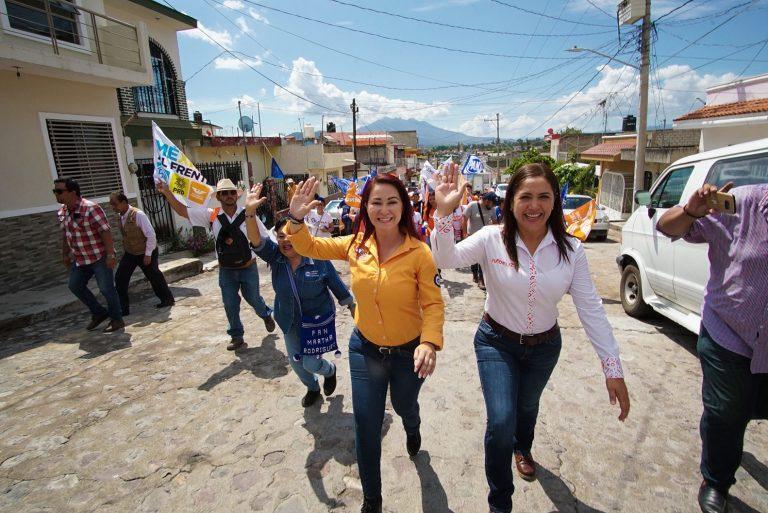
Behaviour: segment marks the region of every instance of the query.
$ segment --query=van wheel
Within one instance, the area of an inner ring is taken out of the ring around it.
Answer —
[[[652,310],[644,301],[642,297],[642,289],[641,276],[637,267],[633,265],[627,265],[624,269],[622,274],[620,287],[621,303],[626,313],[630,316],[639,318],[649,315]]]

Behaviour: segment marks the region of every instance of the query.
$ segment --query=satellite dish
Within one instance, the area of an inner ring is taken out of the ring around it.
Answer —
[[[252,132],[254,125],[253,120],[248,116],[243,116],[238,120],[238,125],[243,132]]]

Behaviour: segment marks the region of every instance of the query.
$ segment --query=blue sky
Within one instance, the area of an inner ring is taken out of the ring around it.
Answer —
[[[243,100],[245,114],[256,114],[256,101],[261,103],[262,132],[267,136],[296,131],[302,122],[319,127],[323,117],[351,131],[350,101],[357,98],[361,126],[384,117],[414,118],[473,135],[495,135],[495,124],[484,120],[501,113],[501,138],[536,137],[568,125],[587,130],[602,130],[604,101],[609,130],[619,128],[623,114],[636,114],[639,78],[635,69],[593,54],[565,52],[572,46],[596,49],[630,63],[639,63],[636,26],[622,26],[619,34],[610,13],[615,10],[615,0],[544,0],[537,2],[518,0],[394,0],[386,2],[366,0],[167,0],[169,4],[198,19],[200,29],[179,33],[182,68],[191,110],[200,110],[206,118],[233,131],[237,118],[237,99]],[[651,19],[659,19],[653,45],[649,124],[671,126],[673,118],[700,106],[708,86],[768,72],[768,0],[654,0]],[[356,6],[458,27],[440,26],[360,9]]]

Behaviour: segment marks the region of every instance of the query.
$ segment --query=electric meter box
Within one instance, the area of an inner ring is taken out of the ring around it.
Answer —
[[[620,0],[617,6],[618,16],[619,23],[629,25],[633,24],[644,17],[646,13],[645,11],[646,4],[646,0]]]

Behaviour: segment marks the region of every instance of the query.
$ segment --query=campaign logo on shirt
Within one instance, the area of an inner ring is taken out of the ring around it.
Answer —
[[[441,287],[444,281],[440,274],[439,273],[434,276],[434,282],[437,287]]]
[[[305,272],[305,278],[315,278],[319,277],[319,271],[317,270],[310,270]]]

